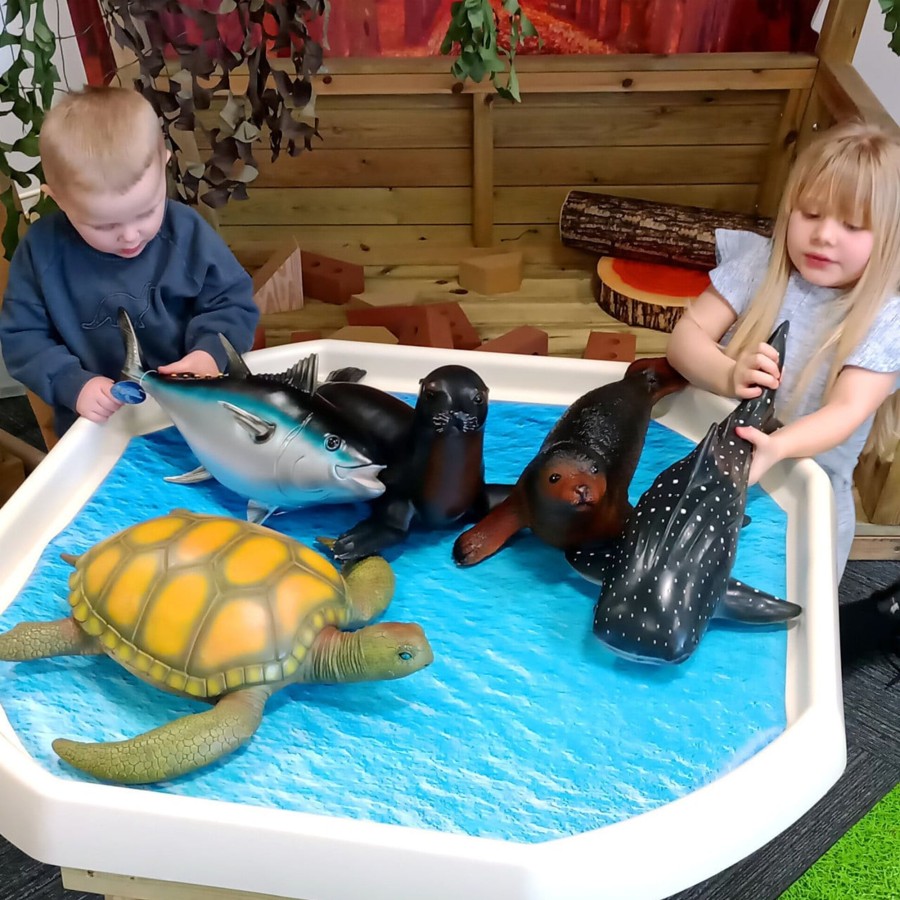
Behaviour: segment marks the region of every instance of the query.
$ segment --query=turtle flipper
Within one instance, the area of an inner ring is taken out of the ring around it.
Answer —
[[[53,740],[52,748],[69,765],[101,780],[125,784],[144,784],[168,780],[209,765],[237,749],[249,740],[259,727],[265,703],[273,690],[264,685],[245,689],[223,696],[211,710],[187,716],[128,740],[104,743],[85,743],[62,739]]]
[[[52,621],[19,623],[9,631],[0,635],[0,659],[10,661],[22,661],[61,656],[84,655],[96,655],[105,652],[97,640],[84,632],[73,619],[71,617]]]
[[[461,566],[469,566],[477,564],[500,550],[513,535],[523,527],[523,523],[518,506],[512,498],[507,498],[493,509],[477,524],[460,535],[455,541],[452,552],[454,561]]]

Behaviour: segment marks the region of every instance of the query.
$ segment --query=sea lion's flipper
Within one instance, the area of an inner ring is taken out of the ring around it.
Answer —
[[[454,543],[452,554],[455,562],[462,567],[474,565],[499,551],[511,537],[525,526],[519,506],[513,495],[492,509],[480,522],[460,535]]]
[[[407,536],[415,509],[409,500],[396,499],[383,504],[373,504],[376,508],[372,516],[354,526],[338,538],[331,548],[335,559],[347,562],[378,554],[384,549],[400,542]]]
[[[276,429],[275,423],[267,421],[259,416],[226,401],[220,401],[221,406],[230,412],[238,424],[243,428],[256,444],[263,443],[271,438]]]
[[[181,475],[173,476],[166,476],[163,480],[169,483],[180,484],[195,484],[209,480],[213,477],[202,464],[195,469]]]
[[[765,592],[750,587],[733,578],[729,580],[726,594],[720,601],[714,614],[715,618],[738,621],[750,624],[771,624],[794,618],[802,612],[802,608],[796,604],[785,601]]]
[[[576,572],[587,580],[597,584],[602,584],[609,564],[614,554],[617,542],[613,539],[589,546],[570,549],[565,552],[565,558]]]
[[[752,518],[748,515],[744,514],[741,526],[741,528],[745,528],[752,523]]]
[[[247,510],[247,521],[253,524],[263,524],[269,516],[276,512],[276,507],[270,507],[252,499],[248,501]]]
[[[326,378],[326,382],[355,383],[359,382],[366,374],[366,370],[351,366],[333,370]]]
[[[251,373],[249,368],[241,355],[231,343],[223,334],[219,333],[219,338],[226,352],[228,374],[232,377],[239,379],[246,379]]]

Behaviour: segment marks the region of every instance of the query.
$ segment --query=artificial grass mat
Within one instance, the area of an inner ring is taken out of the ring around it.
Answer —
[[[780,900],[900,900],[900,785],[896,785],[864,818],[858,822],[785,892],[781,895]]]

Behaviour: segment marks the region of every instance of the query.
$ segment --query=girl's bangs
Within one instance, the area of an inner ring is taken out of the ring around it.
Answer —
[[[818,166],[808,172],[805,178],[798,179],[791,208],[812,209],[866,229],[871,228],[874,177],[870,166],[866,166],[863,160],[852,160],[842,157],[824,160]]]

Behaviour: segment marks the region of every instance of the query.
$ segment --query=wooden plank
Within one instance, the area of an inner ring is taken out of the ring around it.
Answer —
[[[860,37],[870,0],[830,0],[816,46],[816,55],[822,60],[848,63],[852,61]]]
[[[791,166],[796,154],[797,142],[804,114],[809,98],[809,91],[796,90],[788,93],[781,118],[775,131],[768,151],[765,172],[760,184],[756,208],[761,215],[772,217],[776,215],[784,186]]]
[[[857,532],[851,547],[850,560],[900,560],[900,526],[867,526],[863,523],[857,525]]]
[[[596,186],[619,184],[650,184],[759,183],[763,175],[767,151],[763,145],[723,145],[706,144],[700,145],[653,147],[655,146],[520,148],[501,148],[494,151],[496,185],[551,185],[592,184]]]
[[[490,247],[493,243],[494,205],[494,119],[493,115],[494,101],[493,95],[483,96],[475,95],[472,102],[473,106],[472,142],[473,150],[472,185],[472,240],[476,247]]]
[[[615,116],[590,116],[569,107],[544,107],[534,110],[526,107],[511,109],[497,105],[495,128],[498,147],[646,146],[719,144],[726,145],[770,144],[772,134],[779,124],[780,110],[771,104],[730,106],[724,107],[644,105],[635,97],[635,103],[619,110]]]
[[[900,126],[896,123],[852,65],[847,62],[822,62],[815,84],[816,88],[832,118],[839,120],[857,117],[895,133],[900,132]]]
[[[212,887],[192,885],[131,876],[118,875],[63,867],[61,871],[63,885],[69,890],[103,894],[109,900],[288,900],[274,895]]]
[[[694,205],[708,208],[750,213],[754,211],[757,190],[756,185],[724,184],[706,184],[702,185],[613,185],[604,187],[604,193],[679,204]],[[590,191],[592,186],[565,186],[527,187],[497,187],[495,202],[495,220],[499,223],[545,223],[558,220],[562,203],[570,190]]]
[[[323,145],[312,152],[293,157],[283,154],[274,163],[264,146],[257,156],[260,174],[251,186],[251,194],[257,188],[280,187],[332,187],[336,186],[413,187],[470,186],[473,169],[473,156],[471,148],[449,149],[333,149]]]
[[[256,189],[248,201],[229,204],[221,210],[221,225],[239,225],[384,224],[467,224],[471,221],[470,188],[458,187],[418,188],[316,188]]]
[[[782,108],[786,91],[773,90],[719,91],[708,88],[706,90],[677,92],[643,92],[637,95],[625,92],[618,93],[568,94],[564,93],[544,94],[531,94],[523,97],[520,105],[511,107],[507,104],[499,104],[502,109],[532,109],[550,107],[574,107],[588,114],[614,113],[624,107],[664,105],[670,107],[686,107],[704,106],[708,107],[739,106],[775,106]]]
[[[280,244],[295,240],[307,250],[366,266],[427,265],[457,265],[460,259],[472,254],[471,227],[467,225],[447,226],[381,226],[361,225],[311,226],[307,227],[262,225],[258,226],[223,226],[221,233],[243,265],[252,271],[261,265]],[[559,240],[558,224],[548,225],[495,225],[494,234],[499,249],[513,249],[522,251],[526,264],[551,264],[561,267],[576,267],[589,273],[597,261],[591,254],[562,246]]]

